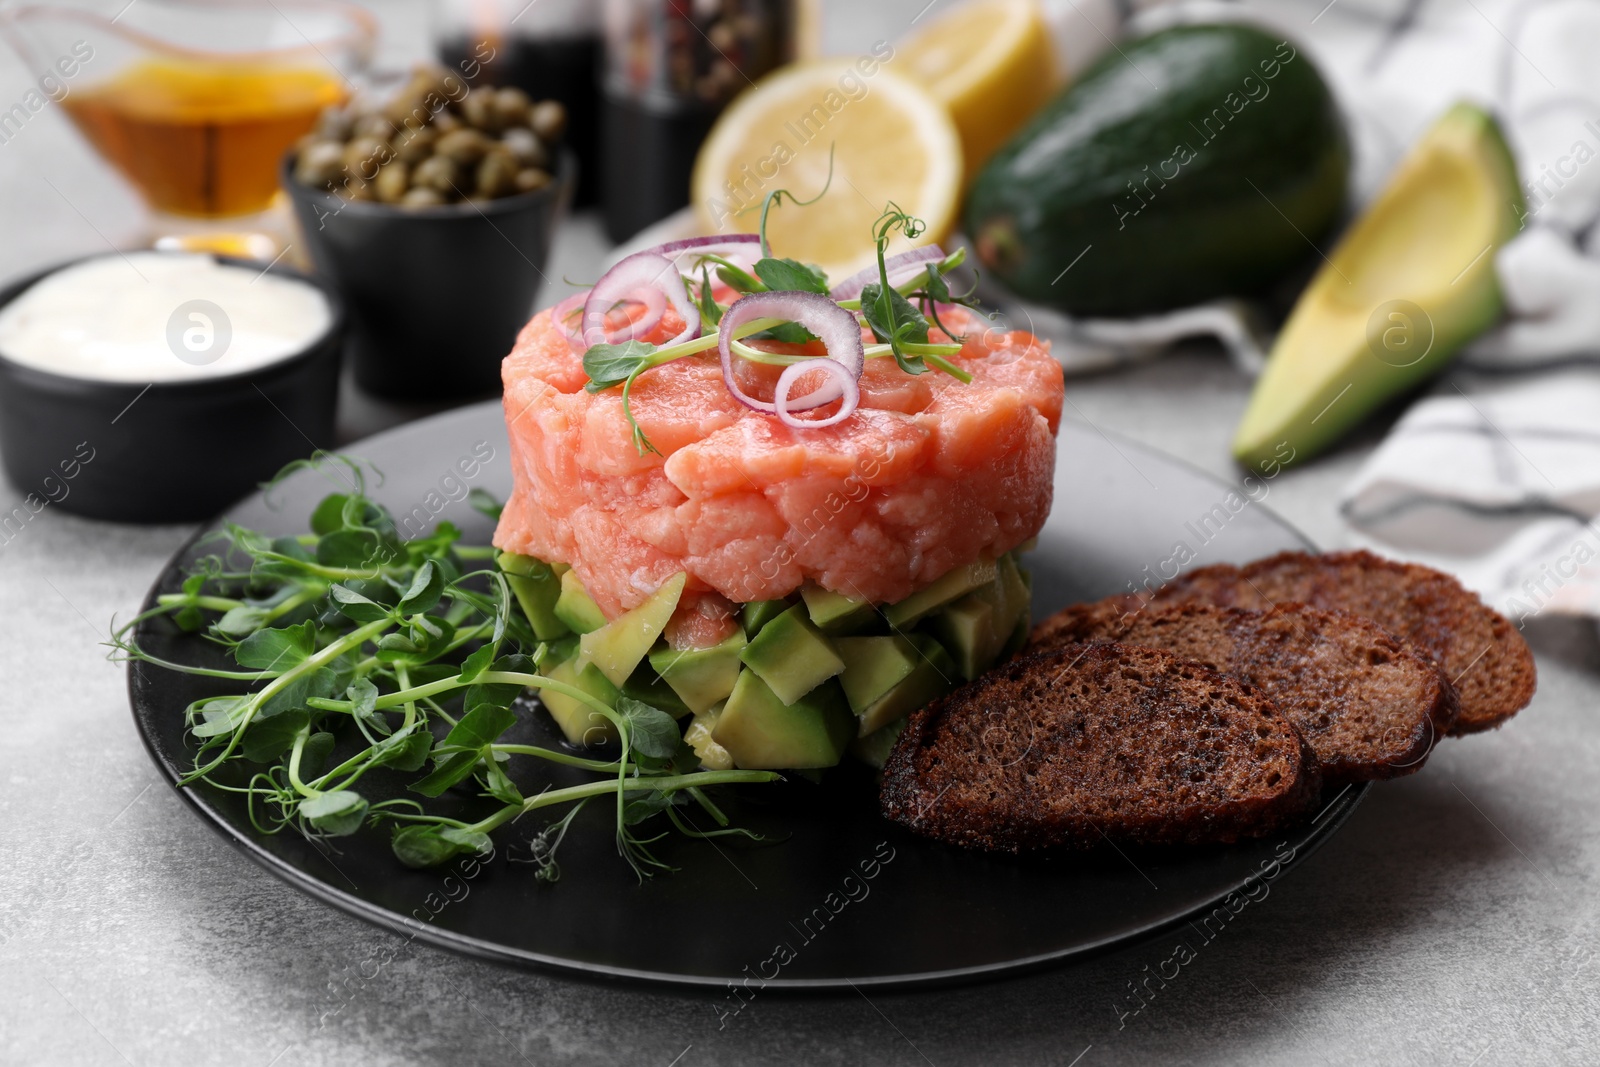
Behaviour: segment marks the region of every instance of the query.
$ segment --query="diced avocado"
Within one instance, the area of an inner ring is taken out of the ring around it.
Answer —
[[[568,626],[557,617],[554,610],[561,591],[560,578],[550,566],[534,558],[502,551],[497,557],[498,564],[538,639],[548,641],[570,632]]]
[[[745,603],[742,613],[743,630],[752,639],[764,628],[766,624],[779,616],[790,607],[788,601],[782,599]]]
[[[686,572],[678,572],[664,583],[643,603],[599,628],[585,632],[580,640],[580,661],[596,665],[614,685],[622,686],[657,641],[676,608],[686,582]]]
[[[859,716],[875,701],[888,692],[915,669],[919,657],[915,647],[906,637],[892,635],[886,636],[844,637],[835,639],[836,649],[847,666],[839,678],[853,712]]]
[[[972,593],[943,608],[928,621],[928,628],[949,651],[962,678],[969,681],[975,679],[992,664],[1006,638],[1010,637],[1010,627],[1002,630],[997,625],[995,597],[984,595],[986,591]]]
[[[952,569],[929,586],[886,609],[884,613],[890,626],[898,630],[912,625],[931,612],[995,580],[997,573],[996,563],[992,560],[980,560],[973,563]]]
[[[955,664],[939,642],[924,634],[915,634],[910,639],[915,659],[910,672],[858,714],[858,735],[864,737],[876,732],[953,689],[960,681]]]
[[[714,741],[725,748],[736,766],[743,769],[821,768],[836,765],[857,729],[840,686],[833,680],[812,688],[795,701],[786,704],[752,669],[742,672],[711,733]]]
[[[603,613],[584,588],[573,571],[569,570],[562,574],[560,592],[553,609],[554,615],[572,631],[581,634],[600,629],[607,621]]]
[[[690,714],[691,710],[678,695],[654,670],[648,663],[642,663],[620,688],[623,695],[666,712],[677,719]]]
[[[1019,566],[1014,554],[1009,554],[1000,561],[1000,579],[1008,601],[1015,613],[1012,630],[999,652],[999,659],[1006,659],[1013,655],[1026,644],[1032,628],[1031,575]]]
[[[873,618],[875,610],[870,602],[827,590],[819,586],[808,584],[801,590],[801,595],[813,624],[830,634],[844,634],[856,631]]]
[[[540,698],[570,743],[592,745],[618,738],[613,724],[589,705],[573,697],[550,688],[540,688]],[[592,663],[578,670],[576,660],[569,660],[544,673],[553,681],[575,687],[597,698],[608,705],[613,705],[620,693]]]
[[[1391,397],[1411,391],[1440,371],[1462,345],[1500,318],[1502,305],[1494,252],[1520,232],[1526,213],[1513,155],[1492,115],[1470,103],[1457,103],[1430,128],[1403,159],[1380,194],[1342,238],[1302,294],[1276,340],[1239,425],[1232,447],[1236,459],[1266,476],[1324,450]]]
[[[842,672],[845,666],[831,640],[822,634],[807,618],[804,605],[795,605],[767,624],[741,652],[741,661],[775,692],[784,703],[791,704],[818,685]]]
[[[684,738],[700,759],[702,768],[713,770],[734,770],[734,761],[727,749],[715,741],[713,734],[724,706],[720,702],[707,710],[696,714],[685,731]]]
[[[906,719],[901,718],[865,737],[859,737],[852,741],[849,750],[856,758],[876,769],[882,770],[891,750],[903,731]]]
[[[740,654],[748,643],[741,631],[712,648],[682,651],[663,646],[652,651],[649,656],[650,665],[678,695],[686,706],[697,714],[703,713],[727,698],[734,686],[741,666]]]

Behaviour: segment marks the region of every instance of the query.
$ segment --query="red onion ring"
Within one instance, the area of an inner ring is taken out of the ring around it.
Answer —
[[[719,329],[718,344],[724,382],[732,396],[755,411],[777,414],[788,424],[805,427],[834,424],[854,412],[860,401],[856,383],[864,369],[865,359],[860,326],[854,314],[839,307],[831,298],[815,293],[777,291],[747,294],[734,302],[723,316]],[[734,370],[734,356],[731,346],[736,330],[750,321],[767,318],[798,322],[818,338],[827,350],[827,361],[838,364],[844,375],[829,371],[835,381],[792,403],[787,403],[787,394],[804,370],[821,369],[822,360],[809,360],[787,367],[778,382],[789,381],[782,393],[786,410],[780,411],[778,405],[751,397],[739,387]],[[826,420],[807,422],[790,418],[786,413],[817,406],[842,396],[845,402],[838,413]],[[848,380],[848,389],[838,383]]]
[[[854,413],[860,402],[859,387],[857,381],[842,364],[830,359],[809,359],[785,368],[777,381],[774,397],[774,406],[779,419],[789,426],[804,429],[825,427],[837,424]],[[812,371],[822,371],[831,379],[829,383],[794,402],[789,400],[789,393],[802,375]],[[844,402],[833,415],[818,419],[796,419],[792,412],[810,410],[842,397]]]
[[[663,347],[699,337],[701,319],[699,311],[692,301],[680,275],[671,260],[652,252],[641,252],[624,258],[603,275],[588,295],[581,322],[582,343],[588,346],[611,342],[607,337],[606,316],[615,304],[640,290],[654,290],[662,294],[684,321],[684,328],[674,337],[662,343]],[[628,328],[630,338],[644,332],[637,323]]]
[[[925,264],[942,260],[947,256],[937,245],[929,245],[887,257],[884,263],[891,285],[898,285],[919,274]],[[836,301],[853,299],[859,296],[867,284],[879,281],[880,275],[878,268],[874,265],[855,274],[833,287],[829,295]]]
[[[650,252],[672,260],[681,270],[685,269],[684,261],[711,254],[719,255],[731,259],[743,259],[752,265],[759,256],[759,237],[755,234],[727,234],[695,237],[667,242],[652,248]]]

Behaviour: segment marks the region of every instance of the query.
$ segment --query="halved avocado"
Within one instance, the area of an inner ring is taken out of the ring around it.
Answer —
[[[832,642],[811,623],[802,604],[790,608],[766,625],[741,652],[741,661],[754,673],[786,704],[794,703],[811,690],[842,672],[845,667]]]
[[[649,661],[652,668],[676,693],[686,706],[699,715],[726,699],[732,690],[741,667],[740,655],[747,643],[743,633],[737,632],[719,644],[706,649],[678,650],[663,645],[651,651]]]
[[[645,657],[665,628],[677,606],[688,576],[680,571],[665,582],[643,603],[597,629],[584,633],[579,642],[579,663],[593,663],[614,685],[621,686]]]
[[[568,570],[561,574],[560,592],[553,609],[554,615],[572,631],[581,634],[600,629],[607,621],[603,613],[581,584],[575,572]]]
[[[1460,102],[1444,114],[1403,160],[1382,193],[1344,237],[1299,300],[1277,340],[1236,433],[1232,452],[1243,463],[1264,473],[1323,450],[1383,402],[1434,375],[1463,344],[1497,320],[1503,306],[1494,267],[1495,250],[1518,232],[1523,202],[1513,158],[1493,117],[1474,105]]]
[[[539,698],[571,744],[591,745],[618,739],[614,725],[584,702],[550,688],[540,688]],[[580,689],[613,707],[619,694],[617,689],[592,663],[579,668],[576,660],[568,660],[545,672],[550,679]]]
[[[535,558],[508,552],[500,552],[497,557],[497,563],[538,639],[545,641],[556,639],[570,632],[568,626],[557,617],[554,610],[561,591],[560,575],[549,565]]]
[[[811,689],[794,702],[785,703],[751,669],[742,672],[712,731],[713,740],[727,750],[737,767],[744,769],[796,769],[829,767],[837,764],[850,740],[856,735],[856,723],[838,683],[831,680]]]
[[[994,581],[997,575],[997,566],[994,560],[979,560],[967,565],[954,568],[928,586],[885,609],[885,617],[892,628],[898,629],[910,626],[934,610]]]

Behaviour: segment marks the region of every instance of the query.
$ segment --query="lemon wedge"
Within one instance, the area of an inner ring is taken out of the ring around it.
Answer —
[[[973,173],[1051,97],[1059,82],[1048,28],[1037,0],[974,0],[933,19],[897,46],[893,67],[920,82],[948,108],[961,136],[968,175]]]
[[[897,235],[889,252],[946,238],[957,219],[962,177],[961,141],[945,107],[918,83],[894,73],[880,57],[871,55],[798,64],[772,73],[736,99],[719,118],[697,156],[692,183],[695,210],[704,232],[757,232],[762,201],[773,190],[786,189],[802,200],[816,195],[828,181],[830,148],[834,154],[832,183],[824,197],[808,208],[786,203],[771,213],[767,231],[774,254],[819,266],[836,282],[875,262],[872,227],[890,201],[927,223],[927,231],[913,243]]]

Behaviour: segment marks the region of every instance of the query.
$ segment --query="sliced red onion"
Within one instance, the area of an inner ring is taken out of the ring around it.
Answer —
[[[936,245],[930,245],[886,257],[885,265],[890,285],[898,285],[921,273],[923,266],[928,263],[943,260],[947,255]],[[833,287],[830,294],[835,301],[854,299],[859,296],[866,285],[878,281],[881,276],[877,266],[873,265],[855,274]]]
[[[786,425],[802,429],[827,427],[838,423],[853,414],[859,404],[860,396],[858,382],[843,365],[830,359],[809,359],[786,367],[780,376],[775,388],[774,405],[777,415]],[[814,371],[821,371],[830,378],[829,382],[798,400],[789,401],[789,393],[802,375]],[[792,412],[811,410],[842,397],[844,402],[833,415],[818,419],[798,419]]]
[[[624,303],[630,301],[642,304],[645,309],[642,315],[619,326],[606,328],[607,343],[617,343],[642,337],[648,334],[660,323],[666,307],[667,299],[665,294],[654,288],[641,288],[633,291],[624,298]],[[614,304],[612,310],[607,313],[607,318],[619,308]]]
[[[588,290],[573,294],[557,303],[551,310],[552,323],[572,344],[580,346],[583,344],[581,335],[569,322],[573,312],[582,308],[589,295]]]
[[[671,261],[653,252],[641,252],[624,258],[602,276],[588,295],[581,323],[582,343],[589,346],[611,342],[607,335],[606,316],[617,303],[643,290],[654,290],[664,295],[685,323],[684,327],[675,337],[663,342],[663,347],[696,338],[700,332],[700,314],[690,297],[681,277]],[[631,338],[644,331],[635,324],[627,330]]]
[[[814,293],[777,291],[747,294],[734,302],[723,316],[719,330],[719,351],[725,385],[737,400],[756,411],[779,414],[789,425],[807,426],[831,425],[852,414],[860,400],[856,383],[864,369],[865,359],[859,324],[852,313],[841,308],[828,297]],[[778,395],[785,399],[785,413],[777,405],[748,396],[737,383],[732,345],[735,331],[748,322],[767,318],[796,322],[816,336],[827,350],[826,361],[836,363],[843,372],[842,377],[821,366],[823,359],[812,359],[787,367],[778,382],[788,384]],[[835,380],[796,402],[787,402],[787,394],[803,370],[822,369]],[[842,396],[845,401],[839,412],[825,420],[806,422],[785,417],[786,413],[820,405]],[[848,379],[848,390],[838,383]]]
[[[708,255],[719,255],[732,260],[742,260],[751,265],[759,255],[759,236],[754,234],[726,234],[702,236],[672,241],[656,246],[648,251],[672,260],[681,270],[685,269],[685,261]]]

